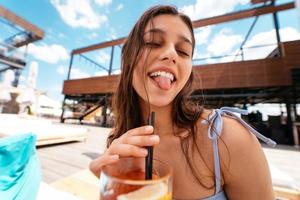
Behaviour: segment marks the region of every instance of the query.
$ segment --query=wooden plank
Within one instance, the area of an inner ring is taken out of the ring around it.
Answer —
[[[58,166],[59,161],[43,157],[39,155],[39,159],[41,164],[42,172],[42,177],[45,182],[50,183],[62,177],[70,176],[80,170],[82,168],[76,167],[75,167],[67,163],[62,164],[61,162]],[[76,162],[76,160],[69,160],[69,163]],[[59,153],[58,155],[55,156],[59,156]]]
[[[80,54],[85,52],[92,51],[98,49],[104,48],[112,46],[119,45],[125,42],[126,38],[127,37],[122,37],[124,38],[121,38],[114,40],[101,43],[85,47],[79,49],[73,50],[71,54],[73,55]]]
[[[283,50],[285,55],[285,59],[284,61],[286,66],[291,69],[294,68],[300,68],[300,40],[296,41],[292,41],[286,42],[283,43]]]
[[[87,169],[92,158],[89,156],[96,156],[100,154],[105,150],[105,146],[106,140],[108,134],[111,129],[88,126],[84,126],[89,129],[88,136],[86,142],[78,142],[68,143],[56,145],[51,145],[37,148],[39,159],[41,163],[43,179],[46,183],[51,183],[60,179],[63,177],[67,177],[83,169]],[[75,125],[71,125],[74,127]]]
[[[200,27],[212,25],[231,21],[247,18],[262,15],[281,11],[290,9],[295,8],[295,4],[293,3],[286,3],[288,4],[284,4],[276,6],[268,6],[252,9],[232,13],[214,17],[198,20],[193,22],[193,24],[194,28],[198,28]]]
[[[53,144],[69,142],[73,141],[77,141],[82,142],[86,140],[86,136],[68,136],[64,138],[51,138],[43,140],[38,140],[36,143],[37,146],[40,146]]]
[[[300,190],[294,190],[286,188],[278,187],[273,187],[276,198],[281,199],[296,200],[300,200]]]
[[[33,33],[36,41],[43,38],[44,36],[44,31],[39,28],[36,26],[25,20],[21,17],[17,15],[0,5],[0,16],[10,21],[11,22],[16,24],[20,26],[26,30]]]
[[[101,94],[112,93],[116,90],[119,77],[119,75],[111,75],[113,76],[94,77],[90,78],[78,79],[68,80],[64,81],[63,88],[63,94],[68,95],[68,94],[72,95],[81,94]]]
[[[269,2],[271,0],[251,0],[251,3],[254,4],[260,3]]]
[[[283,49],[285,53],[285,55],[289,56],[291,54],[300,54],[300,40],[298,40],[294,41],[284,42],[282,46],[283,46]]]
[[[196,76],[201,77],[201,83],[196,84],[200,80],[198,79],[195,80],[196,83],[194,87],[195,90],[202,89],[218,89],[237,88],[260,87],[285,86],[288,85],[289,76],[288,72],[284,67],[283,60],[280,58],[275,58],[271,59],[263,59],[257,60],[236,62],[230,63],[223,63],[207,65],[199,66],[194,66],[194,71]]]
[[[79,172],[73,175],[59,180],[51,184],[51,186],[55,188],[72,194],[82,199],[88,200],[92,200],[99,199],[100,192],[99,183],[99,179],[92,174],[88,169]]]
[[[289,84],[289,71],[285,71],[285,70],[282,58],[271,58],[266,60],[266,59],[247,61],[214,64],[199,66],[194,66],[194,71],[195,77],[199,77],[201,78],[195,78],[194,90],[205,89],[217,89],[255,87],[285,86]],[[63,93],[68,95],[83,94],[97,94],[114,93],[116,89],[118,76],[113,77],[95,77],[87,79],[68,80],[64,82],[64,86]]]

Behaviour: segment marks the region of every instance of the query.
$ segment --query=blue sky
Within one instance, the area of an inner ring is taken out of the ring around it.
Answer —
[[[126,36],[138,18],[148,7],[158,4],[170,4],[175,5],[194,20],[222,14],[249,8],[251,7],[250,0],[165,0],[161,1],[155,0],[45,0],[28,0],[24,1],[10,0],[2,0],[0,4],[44,30],[45,34],[44,39],[29,45],[26,59],[27,65],[21,76],[20,85],[26,84],[28,71],[31,65],[38,65],[37,88],[56,100],[62,100],[63,96],[61,94],[63,82],[66,78],[70,59],[70,52],[74,49]],[[250,18],[242,20],[196,29],[196,50],[194,58],[201,58],[225,55],[236,55],[241,44],[254,19]],[[245,46],[249,47],[266,44],[274,44],[276,41],[273,23],[271,15],[266,15],[259,18]],[[300,39],[300,24],[299,20],[300,12],[296,9],[279,13],[280,34],[283,41]],[[73,70],[70,77],[76,78],[106,74],[94,65],[77,56],[74,60]],[[109,67],[110,47],[97,51],[84,54],[105,67]],[[264,58],[275,46],[269,46],[264,48],[245,48],[245,59],[251,59]],[[231,56],[218,59],[208,59],[200,63],[228,62],[242,59],[238,56]],[[113,66],[118,74],[120,60],[120,47],[116,47]],[[0,25],[0,42],[12,33],[6,26]],[[287,0],[277,0],[277,4],[291,2]]]

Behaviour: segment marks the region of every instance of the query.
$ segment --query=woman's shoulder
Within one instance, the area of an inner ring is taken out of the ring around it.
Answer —
[[[222,115],[223,125],[221,137],[228,146],[229,149],[235,150],[235,148],[245,149],[253,149],[251,148],[259,145],[259,144],[258,140],[255,135],[251,133],[251,131],[244,126],[242,125],[240,121],[234,118],[223,116]]]
[[[235,159],[235,156],[238,160],[242,154],[247,154],[255,152],[258,149],[260,149],[260,145],[255,135],[253,134],[246,128],[235,118],[226,116],[227,115],[222,115],[221,118],[222,122],[222,126],[220,132],[216,134],[218,134],[219,141],[218,144],[220,153],[225,159],[229,154],[231,159]],[[209,120],[212,116],[216,114],[214,110],[210,109],[204,109],[199,119],[198,120],[197,124],[199,139],[203,143],[212,143],[208,136],[209,126],[213,126],[212,122],[213,123],[217,123]],[[215,132],[214,128],[210,129]],[[202,123],[206,121],[207,123]]]
[[[226,115],[221,115],[222,125],[222,129],[220,133],[216,133],[226,141],[230,143],[243,143],[243,141],[252,140],[254,139],[252,138],[256,138],[255,135],[251,134],[252,133],[235,118],[239,118],[237,117],[229,117]],[[203,109],[203,111],[200,116],[197,122],[197,127],[199,127],[202,131],[207,130],[208,132],[209,125],[213,126],[214,121],[210,121],[213,115],[216,115],[216,111],[212,109]]]
[[[248,164],[256,162],[260,162],[265,159],[263,153],[261,146],[256,136],[248,129],[237,119],[225,116],[222,116],[223,124],[221,135],[218,144],[219,148],[220,156],[224,162],[222,168],[225,169],[230,169],[228,170],[222,170],[226,176],[230,170],[231,175],[233,174],[235,175],[239,173],[245,173],[245,169]]]
[[[202,111],[202,112],[197,121],[197,124],[205,124],[201,122],[205,121],[208,121],[209,117],[210,116],[215,112],[213,111],[215,110],[211,109],[204,108]]]

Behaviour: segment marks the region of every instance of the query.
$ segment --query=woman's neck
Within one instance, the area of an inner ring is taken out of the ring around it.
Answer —
[[[151,105],[150,108],[150,112],[155,112],[155,119],[154,132],[159,135],[172,134],[174,130],[174,125],[172,121],[172,105],[170,105],[163,107],[156,107]],[[150,105],[143,105],[141,106],[142,108],[143,118],[145,122],[146,122],[149,116],[148,115],[148,106]]]

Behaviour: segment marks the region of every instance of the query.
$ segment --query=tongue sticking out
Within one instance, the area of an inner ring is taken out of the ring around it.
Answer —
[[[153,79],[158,83],[158,84],[161,89],[166,90],[170,89],[171,87],[171,80],[168,78],[162,76],[158,76]]]

